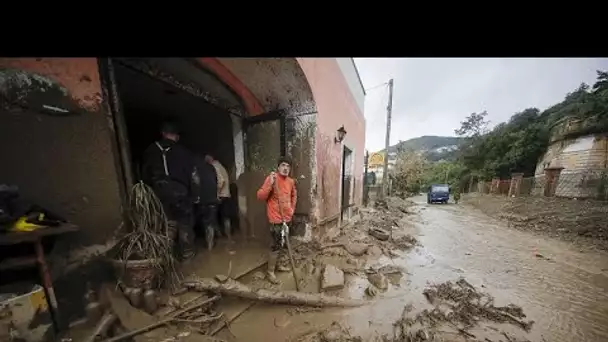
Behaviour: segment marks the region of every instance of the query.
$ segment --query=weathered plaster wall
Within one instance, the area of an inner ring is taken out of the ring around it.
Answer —
[[[563,167],[566,173],[604,170],[607,168],[608,154],[608,137],[600,135],[588,135],[572,139],[566,139],[554,142],[550,145],[538,164],[535,172],[538,176],[544,174],[544,168],[549,167]]]
[[[343,125],[347,132],[344,142],[348,147],[354,150],[354,201],[356,205],[360,205],[362,196],[362,181],[365,135],[365,119],[354,98],[336,60],[331,58],[298,58],[298,61],[304,72],[312,90],[318,112],[316,120],[315,145],[316,153],[316,185],[315,189],[316,199],[316,218],[320,221],[327,220],[340,214],[340,179],[342,146],[334,142],[337,129]]]
[[[23,196],[65,217],[80,226],[82,231],[71,240],[79,244],[88,245],[103,243],[112,233],[120,222],[120,197],[107,117],[101,110],[101,94],[97,60],[93,58],[0,58],[0,71],[25,71],[25,77],[39,77],[47,80],[63,90],[50,97],[42,93],[31,92],[29,100],[35,102],[41,98],[52,103],[66,101],[58,98],[63,91],[80,109],[77,115],[63,117],[46,115],[35,109],[28,109],[11,106],[0,106],[0,156],[2,163],[0,170],[0,182],[18,185]]]
[[[545,168],[562,168],[555,192],[556,196],[562,197],[593,198],[599,196],[602,191],[602,180],[608,170],[608,138],[604,135],[588,135],[570,139],[564,139],[552,142],[537,165],[535,174],[537,178],[544,177],[544,172]]]
[[[245,144],[246,156],[245,160],[247,164],[244,173],[238,177],[242,189],[247,187],[247,195],[239,197],[240,209],[246,208],[249,228],[265,227],[266,218],[263,205],[254,195],[267,173],[276,168],[276,162],[282,151],[281,136],[285,139],[285,152],[292,160],[292,176],[297,181],[298,199],[292,232],[295,235],[307,235],[313,204],[313,190],[315,181],[315,127],[316,109],[312,93],[306,77],[297,60],[293,58],[199,58],[202,65],[212,71],[236,93],[240,95],[250,118],[265,113],[280,113],[285,116],[281,119],[277,116],[264,123],[255,123],[245,128],[246,135]]]
[[[290,114],[315,112],[315,107],[313,97],[308,83],[302,69],[295,58],[217,58],[217,62],[227,70],[216,67],[218,77],[231,86],[235,92],[239,93],[247,108],[250,116],[254,116],[266,112],[277,110],[283,110]],[[201,59],[209,66],[215,63],[209,63],[208,59]]]

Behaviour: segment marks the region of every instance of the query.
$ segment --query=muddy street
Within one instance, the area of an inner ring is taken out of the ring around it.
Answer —
[[[226,339],[256,341],[294,341],[308,333],[339,324],[353,336],[359,336],[368,341],[393,332],[393,323],[400,318],[406,305],[412,304],[415,311],[431,307],[422,293],[429,283],[456,281],[462,276],[472,285],[495,297],[496,306],[514,304],[522,307],[528,319],[535,322],[529,334],[508,324],[482,325],[472,332],[478,340],[507,341],[501,332],[506,332],[522,341],[608,341],[608,255],[600,252],[589,252],[564,242],[508,228],[506,223],[491,218],[471,207],[460,205],[427,205],[425,197],[411,198],[417,204],[410,209],[417,214],[403,216],[403,230],[417,238],[421,245],[392,257],[384,256],[368,260],[366,266],[393,265],[404,267],[407,271],[401,279],[392,280],[387,291],[379,293],[367,306],[350,309],[303,310],[288,307],[257,303],[231,324],[230,331],[223,331],[220,335]],[[366,298],[365,291],[369,283],[367,278],[354,275],[346,275],[346,286],[339,294],[352,298]],[[465,340],[456,332],[445,330],[444,339],[448,341]],[[289,283],[289,275],[283,275],[283,280]]]

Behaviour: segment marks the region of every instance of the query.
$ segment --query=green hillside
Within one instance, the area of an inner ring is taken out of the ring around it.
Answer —
[[[396,152],[400,149],[405,150],[409,150],[421,153],[430,161],[449,160],[454,160],[457,155],[457,146],[462,142],[463,138],[457,137],[435,136],[422,136],[419,137],[400,142],[394,145],[389,147],[389,152]],[[380,151],[384,153],[384,149]]]

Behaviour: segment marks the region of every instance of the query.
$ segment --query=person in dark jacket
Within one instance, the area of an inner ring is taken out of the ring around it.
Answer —
[[[176,123],[166,122],[161,127],[161,139],[153,143],[144,151],[143,160],[142,177],[144,182],[153,188],[162,203],[169,220],[174,224],[177,231],[177,239],[176,243],[178,251],[182,259],[190,259],[195,255],[194,234],[193,228],[194,222],[193,204],[199,203],[200,185],[200,180],[193,156],[186,148],[179,144],[179,131]]]
[[[196,161],[200,179],[200,202],[197,208],[197,214],[200,225],[204,231],[207,246],[210,251],[213,248],[215,235],[219,225],[217,217],[218,215],[218,207],[220,203],[217,188],[217,178],[216,171],[213,165],[209,163],[201,156],[199,156]]]

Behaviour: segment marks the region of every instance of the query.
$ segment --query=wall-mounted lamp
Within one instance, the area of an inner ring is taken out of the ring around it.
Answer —
[[[335,139],[335,143],[341,143],[344,139],[347,132],[344,128],[343,124],[337,131],[337,135]]]

